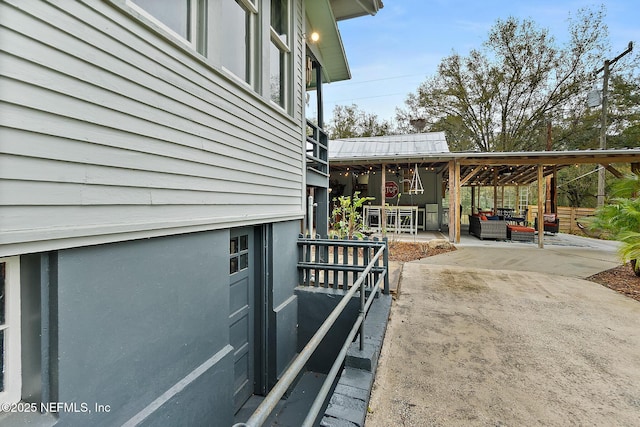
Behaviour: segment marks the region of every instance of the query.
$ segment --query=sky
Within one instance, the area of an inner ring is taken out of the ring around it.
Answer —
[[[380,120],[394,119],[396,107],[402,107],[408,94],[415,91],[420,83],[436,73],[437,67],[443,58],[455,52],[464,56],[472,49],[480,49],[495,21],[512,16],[523,19],[532,19],[541,27],[548,28],[550,33],[560,42],[565,41],[568,35],[568,18],[575,15],[580,8],[589,7],[597,9],[601,3],[581,0],[413,0],[383,0],[384,6],[375,16],[367,16],[339,22],[338,24],[353,79],[347,81],[324,84],[323,89],[325,121],[331,119],[335,105],[348,105],[355,104],[363,111],[377,115]],[[640,2],[636,0],[606,0],[605,24],[609,27],[610,57],[603,59],[612,59],[627,48],[629,41],[634,41],[633,55],[640,55]],[[313,95],[308,107],[307,117],[315,116],[315,100]]]

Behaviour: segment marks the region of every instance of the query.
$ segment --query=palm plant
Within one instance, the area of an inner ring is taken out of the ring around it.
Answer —
[[[640,178],[636,175],[629,175],[613,183],[611,193],[613,197],[608,204],[597,209],[589,228],[604,232],[614,239],[621,241],[622,245],[619,252],[623,262],[629,261],[636,275],[640,276]]]

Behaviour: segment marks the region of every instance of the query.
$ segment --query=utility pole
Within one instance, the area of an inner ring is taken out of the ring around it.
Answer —
[[[607,119],[608,97],[608,83],[610,66],[616,62],[621,58],[632,51],[634,42],[630,41],[626,50],[611,60],[604,60],[604,66],[597,70],[594,74],[597,75],[602,71],[604,71],[603,76],[602,99],[600,138],[600,149],[606,149],[606,135]],[[604,205],[605,187],[605,175],[606,171],[603,165],[600,165],[598,172],[597,206],[600,207]]]

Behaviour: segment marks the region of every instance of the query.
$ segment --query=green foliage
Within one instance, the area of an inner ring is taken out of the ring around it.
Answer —
[[[631,260],[635,261],[640,259],[640,178],[636,175],[630,175],[612,184],[612,194],[614,198],[607,204],[596,210],[595,216],[590,225],[590,229],[607,233],[612,238],[621,241],[620,255],[624,262]]]
[[[359,109],[357,105],[353,104],[349,106],[335,105],[333,112],[333,117],[328,127],[328,132],[331,139],[378,136],[390,134],[392,130],[392,126],[390,122],[385,120],[380,120],[376,114],[367,113]]]
[[[620,255],[624,261],[629,260],[636,275],[640,276],[640,233],[637,232],[628,231],[620,234],[620,240],[623,244],[620,250]]]
[[[597,169],[592,165],[580,165],[576,167],[573,166],[561,169],[558,173],[558,205],[563,206],[595,208],[597,203]]]
[[[346,237],[350,239],[354,237],[363,238],[364,223],[361,212],[363,206],[367,201],[376,200],[372,197],[359,197],[360,192],[355,192],[352,199],[350,196],[341,196],[332,200],[337,203],[332,212],[333,234],[341,238]]]
[[[610,106],[608,116],[608,121],[609,125],[608,129],[607,148],[625,148],[637,147],[640,136],[640,78],[637,74],[624,76],[618,75],[613,75],[610,82],[610,91],[609,98]]]

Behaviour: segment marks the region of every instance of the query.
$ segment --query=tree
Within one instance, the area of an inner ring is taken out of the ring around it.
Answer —
[[[391,133],[392,127],[391,122],[384,120],[380,120],[376,114],[371,113],[367,113],[359,109],[355,103],[349,106],[335,105],[333,112],[333,117],[330,123],[327,127],[330,139],[333,139],[379,136]]]
[[[593,165],[580,165],[576,167],[569,167],[562,169],[558,172],[558,181],[561,182],[557,187],[558,193],[558,204],[561,206],[584,207],[595,207],[597,194],[597,177],[596,170]]]
[[[612,75],[609,87],[609,102],[607,118],[607,148],[615,148],[636,147],[640,138],[640,77],[629,73],[624,75],[616,74]],[[599,148],[601,107],[589,108],[583,103],[579,103],[563,114],[554,125],[554,148],[568,150]]]
[[[434,132],[445,132],[450,151],[470,151],[474,149],[473,136],[465,125],[461,117],[452,115],[447,115],[428,125],[427,121],[423,119],[413,119],[407,115],[408,112],[400,109],[396,109],[396,116],[398,120],[397,132],[401,134],[406,134],[423,132],[427,131]]]
[[[628,75],[615,75],[611,78],[610,109],[608,116],[608,120],[610,124],[608,131],[612,136],[607,136],[607,146],[610,148],[624,148],[637,147],[640,140],[640,76]]]
[[[637,147],[640,140],[640,77],[625,72],[625,74],[613,74],[610,82],[607,139],[607,148],[614,148]],[[568,150],[591,149],[599,148],[601,108],[589,108],[584,104],[578,104],[554,125],[554,149]],[[566,168],[559,172],[559,188],[561,197],[570,206],[595,207],[597,190],[597,174],[588,172],[595,172],[592,166],[586,166]],[[606,178],[608,186],[616,181],[612,175],[607,174]],[[623,173],[629,169],[624,165],[619,165],[615,167]]]
[[[593,72],[602,55],[607,34],[603,21],[603,8],[596,11],[582,8],[569,23],[570,41],[563,47],[558,47],[546,29],[538,28],[533,21],[514,18],[498,20],[490,31],[483,50],[472,50],[466,58],[456,53],[443,59],[438,68],[437,74],[420,85],[415,93],[410,94],[405,102],[406,109],[398,111],[397,119],[401,126],[406,126],[406,121],[425,117],[429,131],[438,125],[457,123],[452,118],[458,119],[456,131],[469,140],[462,145],[470,144],[478,151],[524,151],[544,148],[544,139],[539,137],[547,120],[559,118],[583,97],[593,80]],[[445,128],[452,143],[452,128]]]

